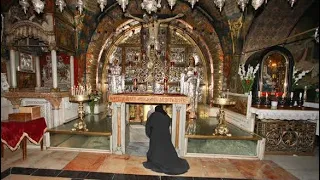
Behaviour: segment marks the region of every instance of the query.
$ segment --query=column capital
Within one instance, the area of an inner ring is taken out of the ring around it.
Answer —
[[[57,50],[57,47],[55,43],[51,43],[50,45],[49,43],[49,49],[50,51],[55,50]]]
[[[46,100],[50,102],[52,106],[52,109],[55,110],[59,110],[60,108],[60,104],[62,100],[62,98],[58,97],[47,97]]]
[[[51,88],[51,90],[49,91],[54,92],[60,92],[60,88]]]
[[[11,50],[17,51],[17,47],[16,47],[12,45],[7,45],[7,47],[10,51]]]

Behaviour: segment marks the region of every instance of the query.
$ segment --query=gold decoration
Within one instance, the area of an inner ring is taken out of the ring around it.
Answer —
[[[71,96],[70,99],[71,102],[75,102],[79,103],[79,106],[78,111],[79,117],[78,121],[74,124],[74,128],[72,128],[72,131],[88,131],[86,124],[83,118],[85,113],[84,109],[83,108],[83,103],[90,100],[89,96],[87,95],[73,95],[75,96]]]
[[[233,101],[228,98],[217,98],[212,102],[215,104],[216,104],[220,105],[219,114],[219,123],[215,129],[213,135],[219,135],[228,136],[232,136],[230,132],[229,134],[229,130],[225,122],[225,117],[224,106],[229,105],[235,105],[235,101]]]

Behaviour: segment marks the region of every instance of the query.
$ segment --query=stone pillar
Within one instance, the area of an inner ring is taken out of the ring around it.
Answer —
[[[11,69],[10,71],[11,67],[10,63],[12,62],[8,61],[6,62],[6,66],[7,74],[6,72],[7,77],[7,81],[9,84],[10,86],[11,84],[11,79],[12,81],[11,76]]]
[[[70,82],[72,84],[70,84],[72,88],[74,85],[74,56],[70,56]]]
[[[16,71],[16,64],[15,55],[15,51],[14,49],[10,49],[10,73],[11,71],[10,75],[11,79],[10,83],[11,81],[10,87],[11,85],[11,89],[16,89],[17,87]]]
[[[41,77],[40,72],[41,74],[40,67],[40,63],[39,56],[35,56],[36,70],[36,89],[41,87]]]
[[[52,109],[53,113],[53,123],[52,121],[51,127],[56,127],[60,125],[60,120],[59,109],[55,108]]]
[[[57,57],[56,50],[53,48],[51,48],[51,52],[52,68],[52,74],[53,86],[52,91],[59,91],[58,87],[57,76]]]

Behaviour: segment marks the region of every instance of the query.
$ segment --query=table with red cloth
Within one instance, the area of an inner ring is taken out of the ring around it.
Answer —
[[[15,151],[22,141],[22,145],[23,153],[23,159],[25,159],[26,155],[26,148],[27,138],[31,142],[35,144],[39,144],[40,141],[41,143],[41,150],[43,145],[42,142],[43,136],[47,129],[45,118],[42,117],[40,118],[24,122],[14,121],[2,121],[1,124],[1,131],[2,153],[2,157],[3,155],[3,144],[6,144],[11,151]]]

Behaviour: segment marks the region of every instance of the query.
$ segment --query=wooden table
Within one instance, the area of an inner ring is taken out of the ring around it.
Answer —
[[[42,117],[40,118],[24,122],[12,121],[2,121],[1,124],[1,157],[5,156],[4,155],[4,144],[12,151],[16,151],[21,143],[21,147],[23,155],[23,159],[26,159],[27,155],[27,139],[31,142],[35,144],[39,144],[40,142],[41,150],[43,150],[43,136],[47,129],[46,120]]]

